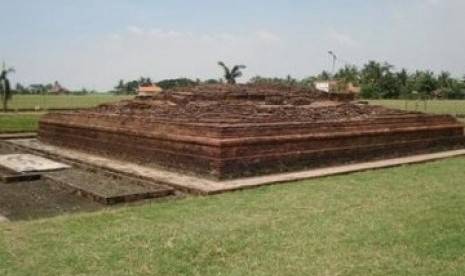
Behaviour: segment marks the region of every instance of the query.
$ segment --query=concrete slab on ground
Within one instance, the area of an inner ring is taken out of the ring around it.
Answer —
[[[10,140],[8,142],[21,148],[59,160],[65,160],[77,163],[85,164],[136,177],[171,186],[182,191],[199,194],[213,194],[272,184],[283,183],[349,173],[397,166],[407,164],[420,163],[435,160],[465,155],[465,150],[457,150],[428,154],[417,155],[405,157],[339,166],[295,172],[284,173],[240,179],[224,181],[216,181],[165,170],[113,159],[73,150],[67,149],[45,144],[36,139],[24,139],[20,140]]]
[[[57,170],[63,169],[70,168],[70,166],[65,164],[54,161],[38,156],[30,154],[4,154],[0,156],[0,166],[8,169],[18,173],[33,172],[41,172]]]

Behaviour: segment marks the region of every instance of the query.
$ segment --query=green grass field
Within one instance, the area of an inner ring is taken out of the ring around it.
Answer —
[[[20,109],[63,109],[86,108],[93,107],[103,103],[119,101],[123,99],[128,99],[134,96],[117,96],[109,94],[93,94],[91,95],[85,95],[81,96],[77,95],[15,95],[9,103],[9,109],[15,110]]]
[[[17,132],[32,132],[37,130],[38,126],[39,117],[44,114],[39,112],[34,113],[30,112],[31,113],[0,113],[0,133]]]
[[[82,96],[70,95],[15,95],[9,103],[9,110],[22,110],[27,109],[34,110],[39,109],[38,113],[30,112],[14,112],[4,113],[0,112],[0,132],[21,132],[36,131],[38,126],[38,121],[44,110],[51,109],[65,109],[86,108],[90,108],[106,102],[114,102],[134,97],[132,96],[116,96],[108,94],[96,95],[95,94]]]
[[[289,185],[279,185],[208,197],[192,197],[182,200],[108,210],[95,213],[61,217],[25,222],[0,224],[0,275],[396,275],[463,275],[465,268],[465,158],[455,158],[436,162],[294,183]]]
[[[465,158],[454,158],[436,162],[294,183],[287,185],[279,185],[208,197],[190,197],[186,199],[112,209],[88,214],[70,215],[27,222],[0,223],[0,275],[211,275],[462,275],[465,270]],[[0,113],[0,132],[27,131],[35,130],[40,113]],[[451,108],[464,105],[462,101],[443,101],[427,112],[454,113]],[[81,98],[79,108],[93,106],[98,101],[75,95]],[[384,106],[403,108],[404,101],[381,101]],[[21,106],[27,106],[33,100],[24,98]],[[64,108],[57,100],[54,108]],[[68,96],[60,96],[65,103]],[[67,102],[66,107],[77,107]]]
[[[429,113],[443,114],[460,115],[465,115],[465,100],[440,100],[420,101],[408,100],[410,101],[400,100],[370,100],[370,104],[382,105],[387,107],[400,109],[404,110],[417,111]]]

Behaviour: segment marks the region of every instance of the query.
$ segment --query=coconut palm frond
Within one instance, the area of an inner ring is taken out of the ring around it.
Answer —
[[[225,74],[229,75],[230,74],[230,70],[224,63],[220,61],[219,63],[218,61],[218,65],[220,66],[224,69],[225,73]]]
[[[235,78],[241,77],[242,76],[242,72],[238,71],[235,72],[231,75]]]
[[[233,72],[236,71],[244,69],[246,69],[246,66],[244,65],[235,65],[232,70]]]
[[[236,80],[235,79],[242,76],[242,72],[239,70],[247,68],[243,65],[236,65],[231,69],[225,65],[222,61],[219,61],[218,64],[220,66],[224,69],[224,77],[229,84],[235,84],[236,82]]]

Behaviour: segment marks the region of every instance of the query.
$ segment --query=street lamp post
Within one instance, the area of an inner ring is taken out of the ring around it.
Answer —
[[[331,49],[329,52],[328,50],[328,54],[332,57],[332,76],[334,76],[336,63],[337,59],[337,57]]]

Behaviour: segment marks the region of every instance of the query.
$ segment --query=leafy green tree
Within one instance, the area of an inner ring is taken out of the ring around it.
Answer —
[[[8,102],[12,97],[12,91],[10,86],[10,82],[8,78],[8,74],[14,72],[14,69],[10,68],[6,69],[4,64],[3,63],[3,68],[0,74],[0,88],[1,98],[3,105],[3,111],[7,113],[7,108]]]
[[[126,94],[135,94],[137,91],[139,87],[139,82],[138,80],[134,80],[126,83],[125,82],[124,91]]]
[[[318,77],[314,76],[309,76],[304,78],[299,82],[301,86],[306,87],[313,87],[313,89],[315,85],[314,85],[315,83],[318,79]]]
[[[360,81],[360,73],[358,69],[355,65],[345,65],[344,67],[339,69],[337,73],[334,76],[335,81],[337,81],[337,90],[340,91],[345,91],[349,84],[352,83],[352,85],[359,85]]]
[[[317,77],[317,79],[322,81],[326,81],[331,79],[331,73],[330,73],[325,70],[321,72]]]
[[[355,65],[346,65],[342,68],[340,68],[334,77],[346,85],[349,83],[353,83],[354,85],[358,85],[360,81],[360,73],[358,69]]]
[[[138,80],[139,85],[145,86],[146,85],[152,85],[153,83],[150,77],[145,77],[147,78],[141,77],[140,76],[139,82]]]
[[[124,93],[125,85],[124,80],[121,79],[118,83],[117,87],[116,85],[115,87],[115,91],[119,94],[120,94]]]
[[[391,71],[393,66],[387,63],[381,63],[372,60],[365,64],[361,72],[361,81],[362,87],[361,91],[362,97],[368,98],[389,97],[391,98],[396,97],[400,94],[400,85],[398,85],[397,79],[395,75]]]
[[[434,91],[439,88],[439,85],[437,80],[433,72],[429,71],[416,71],[414,75],[412,76],[414,83],[414,87],[415,91],[429,95]]]
[[[221,81],[216,79],[208,79],[202,82],[205,84],[217,84],[221,83]]]
[[[407,86],[408,81],[409,77],[408,71],[404,68],[399,72],[397,73],[397,77],[403,86]]]
[[[386,98],[398,98],[401,93],[403,88],[402,85],[401,81],[399,79],[396,74],[389,71],[388,71],[382,76],[384,77],[380,78],[377,84],[381,97]]]
[[[238,78],[242,76],[242,71],[240,70],[246,69],[246,66],[244,65],[236,65],[231,69],[224,64],[224,62],[220,61],[219,60],[218,65],[222,67],[224,71],[224,77],[227,83],[230,84],[235,84],[236,82],[236,78]]]
[[[392,70],[393,66],[385,62],[384,63],[380,63],[372,60],[365,64],[361,72],[361,74],[362,82],[367,83],[375,83],[380,79],[387,74]]]
[[[453,80],[450,73],[446,71],[442,71],[438,76],[438,86],[441,88],[449,88],[452,86]]]
[[[19,93],[24,94],[29,93],[29,92],[25,86],[24,86],[20,83],[16,83],[16,85],[15,89],[16,93]]]
[[[398,80],[400,87],[400,95],[404,96],[403,97],[403,98],[407,98],[409,95],[411,91],[409,91],[409,79],[410,77],[408,72],[404,67],[402,70],[396,73],[396,77]]]
[[[289,86],[287,85],[296,86],[300,83],[289,75],[285,78],[270,78],[266,77],[256,76],[250,79],[248,83],[258,85],[283,85]]]
[[[174,79],[167,79],[159,81],[157,84],[160,87],[164,90],[174,89],[177,88],[184,87],[195,86],[199,84],[197,81],[191,79],[185,78],[178,78]]]

